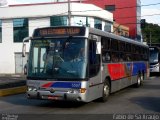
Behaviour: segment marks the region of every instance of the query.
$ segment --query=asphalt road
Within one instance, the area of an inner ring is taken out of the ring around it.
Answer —
[[[160,77],[153,77],[143,83],[145,84],[139,88],[135,88],[132,86],[115,93],[110,95],[110,97],[108,101],[104,103],[99,102],[95,101],[88,103],[63,102],[58,102],[43,100],[39,100],[27,99],[25,95],[25,94],[14,95],[5,97],[0,97],[0,114],[4,115],[5,114],[37,114],[41,115],[52,114],[56,115],[59,114],[86,114],[84,115],[107,114],[119,114],[159,114],[160,112]]]

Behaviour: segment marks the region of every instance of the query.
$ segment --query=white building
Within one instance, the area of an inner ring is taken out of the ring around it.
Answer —
[[[22,50],[22,42],[23,38],[28,36],[32,36],[33,31],[35,28],[53,26],[64,25],[68,25],[68,3],[40,3],[38,4],[13,5],[6,7],[0,7],[0,57],[1,55],[0,62],[0,74],[22,74],[24,65],[26,64],[27,58],[22,58],[21,52]],[[102,9],[94,5],[90,4],[75,3],[71,3],[71,25],[83,25],[93,27],[95,27],[99,29],[112,32],[113,30],[113,14]],[[29,42],[27,45],[27,51],[29,51]]]

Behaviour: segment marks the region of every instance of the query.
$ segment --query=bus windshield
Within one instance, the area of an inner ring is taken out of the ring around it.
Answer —
[[[71,37],[67,37],[69,38],[62,38],[46,39],[36,40],[32,40],[30,53],[30,57],[31,59],[29,60],[28,77],[36,78],[49,79],[67,78],[82,79],[86,77],[86,70],[87,66],[86,53],[85,45],[87,43],[85,38]]]
[[[158,53],[159,55],[158,50],[153,49],[155,50],[150,50],[150,55],[149,59],[150,63],[157,63],[158,61]]]

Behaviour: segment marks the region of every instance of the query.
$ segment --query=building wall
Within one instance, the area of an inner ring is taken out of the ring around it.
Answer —
[[[131,38],[136,38],[137,34],[140,35],[141,35],[141,31],[139,23],[137,26],[137,23],[140,19],[140,17],[138,21],[137,20],[137,9],[136,7],[138,2],[139,5],[137,6],[140,6],[140,0],[87,0],[83,2],[90,3],[94,4],[104,9],[105,9],[106,4],[107,5],[115,5],[117,9],[114,11],[113,12],[113,17],[115,21],[116,22],[118,23],[129,27],[129,33]],[[138,15],[141,16],[141,15],[140,11]],[[138,32],[137,30],[138,28]]]
[[[21,53],[22,51],[22,43],[14,43],[13,40],[13,20],[2,20],[2,43],[0,43],[0,55],[2,56],[0,60],[0,74],[14,74],[16,70],[15,65],[16,62],[15,59],[17,53]],[[30,18],[29,21],[29,36],[32,36],[33,32],[35,28],[43,27],[47,27],[50,26],[50,20],[47,16],[46,18]],[[26,52],[29,52],[29,43],[26,43],[27,47]],[[25,65],[25,63],[22,64]]]
[[[49,27],[50,25],[50,18],[49,17],[46,17],[42,18],[29,18],[29,36],[32,36],[34,29],[42,27]]]
[[[2,39],[2,43],[0,43],[0,56],[1,54],[0,65],[1,67],[0,68],[4,68],[2,69],[0,69],[0,73],[5,73],[7,71],[11,73],[13,72],[15,67],[14,67],[13,63],[14,65],[14,56],[13,51],[14,53],[14,47],[12,43],[13,43],[13,27],[12,20],[3,20],[2,23],[2,33],[3,31]]]
[[[113,27],[114,31],[113,29],[114,33],[114,34],[126,37],[129,37],[129,27],[124,26],[116,23],[114,23]]]
[[[135,38],[137,30],[136,32],[136,25],[137,27],[136,21],[137,23],[136,14],[136,7],[132,7],[137,5],[135,3],[136,0],[128,0],[130,1],[123,0],[123,3],[122,0],[116,0],[116,6],[119,8],[123,8],[121,9],[116,9],[116,11],[112,14],[114,14],[114,18],[117,23],[128,26],[130,29],[130,36],[131,38]],[[107,4],[111,4],[113,3],[109,3]],[[128,8],[125,8],[126,7]]]

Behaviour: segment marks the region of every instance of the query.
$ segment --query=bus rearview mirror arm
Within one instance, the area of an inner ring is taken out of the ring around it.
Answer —
[[[23,39],[22,54],[22,57],[25,57],[26,55],[26,46],[25,42],[30,42],[28,41],[32,38],[31,37],[27,37]]]

